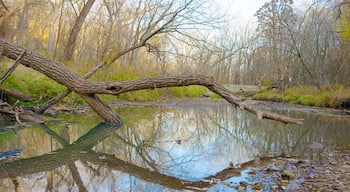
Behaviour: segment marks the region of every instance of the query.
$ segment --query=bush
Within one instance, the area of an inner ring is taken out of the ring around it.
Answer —
[[[315,106],[316,102],[316,101],[315,97],[314,97],[310,95],[304,95],[306,96],[302,96],[299,98],[300,104],[305,105],[311,106]]]
[[[168,88],[168,93],[173,96],[178,97],[191,97],[191,98],[195,97],[199,97],[207,93],[208,91],[205,87],[199,86],[192,85],[194,86],[176,87]]]

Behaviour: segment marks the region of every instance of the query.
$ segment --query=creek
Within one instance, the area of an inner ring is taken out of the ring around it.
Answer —
[[[259,120],[248,112],[232,108],[230,104],[223,103],[213,106],[169,105],[162,107],[126,107],[115,109],[124,121],[124,126],[110,126],[100,122],[99,117],[92,112],[88,111],[80,114],[59,114],[52,116],[60,120],[44,124],[21,127],[0,129],[0,151],[7,151],[17,149],[25,149],[17,158],[11,158],[0,161],[0,191],[45,191],[49,190],[58,191],[184,191],[207,190],[215,191],[219,188],[223,191],[229,191],[234,189],[221,187],[226,181],[237,182],[245,181],[249,171],[248,166],[260,166],[264,161],[251,161],[261,157],[283,154],[309,159],[316,158],[315,154],[318,149],[309,146],[314,143],[321,145],[323,150],[338,150],[345,153],[350,153],[350,116],[329,115],[287,110],[281,110],[277,112],[293,117],[305,119],[304,125],[286,125],[282,123],[269,120]],[[2,124],[3,128],[9,124]]]

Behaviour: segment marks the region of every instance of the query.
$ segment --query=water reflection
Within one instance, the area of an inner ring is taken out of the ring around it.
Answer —
[[[266,161],[252,160],[273,152],[312,157],[313,151],[307,146],[313,142],[321,143],[329,148],[334,149],[348,150],[350,143],[349,119],[344,117],[337,117],[323,116],[312,114],[283,112],[295,117],[302,117],[306,119],[305,126],[287,125],[267,120],[259,121],[249,113],[233,109],[229,106],[224,106],[201,108],[127,108],[117,111],[126,120],[123,127],[107,125],[103,123],[96,124],[98,119],[92,114],[84,114],[80,116],[58,116],[70,122],[65,124],[59,123],[44,124],[5,132],[0,137],[0,149],[3,151],[16,148],[22,148],[26,149],[21,159],[0,163],[0,185],[1,191],[52,191],[156,191],[189,189],[194,190],[205,190],[220,182],[238,175],[247,167],[260,165]],[[96,126],[90,130],[88,129],[92,122]]]

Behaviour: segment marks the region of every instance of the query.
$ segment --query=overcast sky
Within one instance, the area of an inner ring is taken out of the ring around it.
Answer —
[[[234,17],[235,22],[242,24],[246,24],[248,22],[254,22],[256,18],[255,19],[254,15],[256,12],[265,2],[269,2],[271,0],[216,0],[217,3],[222,7],[221,11],[227,11],[227,12],[230,16]],[[311,3],[313,1],[311,0],[294,0],[294,3],[297,7],[301,7]]]

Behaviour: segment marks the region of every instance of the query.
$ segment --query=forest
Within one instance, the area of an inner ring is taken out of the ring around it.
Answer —
[[[73,73],[92,81],[135,80],[150,77],[165,77],[171,75],[179,75],[183,76],[198,75],[213,77],[215,82],[223,84],[239,84],[277,87],[281,91],[289,87],[302,85],[314,87],[318,90],[329,89],[335,98],[339,98],[333,87],[337,86],[346,89],[349,85],[349,41],[350,37],[349,26],[349,1],[310,1],[302,7],[295,6],[293,1],[272,0],[267,2],[256,11],[257,27],[253,28],[248,22],[245,26],[238,26],[231,22],[233,18],[214,1],[205,1],[189,0],[177,1],[173,0],[165,1],[156,0],[128,1],[91,0],[81,1],[64,0],[60,1],[30,0],[7,1],[2,0],[0,12],[0,35],[3,40],[2,54],[8,57],[5,47],[7,41],[37,52],[43,56],[62,64]],[[48,69],[36,65],[34,69],[40,72],[49,73],[49,77],[57,81]],[[65,84],[70,77],[63,77],[58,82],[73,90],[78,88]],[[317,103],[306,97],[306,101],[313,105],[326,106],[331,104]],[[50,91],[45,90],[40,96],[50,97]],[[1,70],[4,74],[10,66],[1,65]],[[19,59],[18,49],[16,54],[12,55],[12,60]],[[105,85],[106,89],[116,88],[116,85]],[[30,72],[21,76],[37,76]],[[67,90],[61,97],[67,96],[71,92]],[[93,85],[80,81],[86,86],[93,87]],[[43,112],[46,107],[42,107],[37,112]],[[101,95],[109,92],[99,90]],[[10,83],[10,87],[19,82],[18,78],[16,83]],[[187,86],[195,83],[178,84]],[[10,62],[3,58],[4,63]],[[47,103],[43,106],[51,106]]]
[[[248,24],[244,26],[234,26],[225,12],[213,1],[184,0],[180,1],[170,0],[166,1],[154,0],[131,1],[121,0],[116,1],[106,0],[97,1],[93,0],[78,1],[68,0],[3,0],[0,9],[0,36],[17,44],[34,50],[65,65],[80,74],[85,73],[102,61],[108,62],[99,73],[100,78],[112,77],[116,72],[123,71],[147,75],[184,74],[204,74],[214,76],[218,82],[237,84],[255,84],[259,81],[263,84],[280,83],[284,86],[302,84],[319,86],[326,84],[349,84],[349,74],[349,2],[345,0],[323,1],[311,1],[303,8],[295,7],[292,0],[285,1],[273,0],[265,3],[256,13],[258,26],[255,30]]]
[[[350,191],[350,144],[349,118],[350,110],[350,0],[302,0],[265,0],[261,7],[256,10],[253,21],[245,23],[234,17],[231,8],[221,6],[222,0],[0,0],[0,118],[0,191],[176,191]],[[256,87],[252,95],[247,87]],[[288,104],[269,101],[289,102]]]

